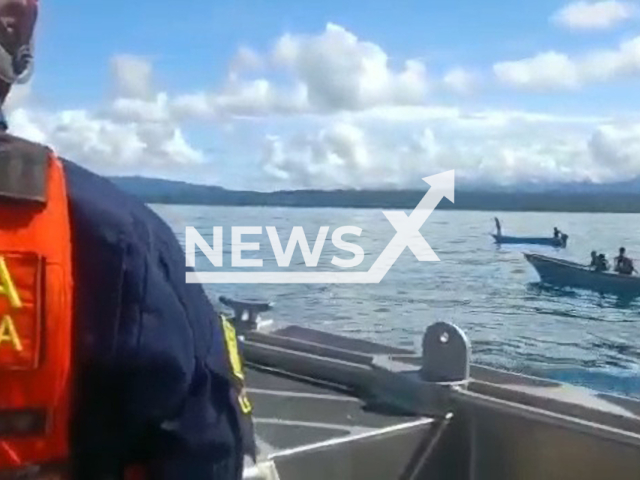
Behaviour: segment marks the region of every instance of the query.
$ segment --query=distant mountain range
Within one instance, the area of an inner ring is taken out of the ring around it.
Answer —
[[[139,197],[147,203],[205,205],[249,206],[328,207],[341,208],[382,208],[413,209],[427,190],[297,190],[265,192],[230,190],[218,186],[200,185],[183,182],[143,177],[111,177],[112,181],[123,190]],[[455,205],[444,199],[437,208],[448,209],[498,211],[552,211],[587,212],[640,213],[640,177],[628,181],[605,184],[596,184],[587,182],[565,183],[524,183],[516,185],[495,187],[479,186],[456,187]]]

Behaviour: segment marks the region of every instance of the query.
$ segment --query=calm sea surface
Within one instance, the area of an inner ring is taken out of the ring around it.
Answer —
[[[620,246],[626,246],[629,255],[640,263],[640,215],[544,213],[499,213],[505,234],[547,236],[555,225],[570,235],[568,249],[558,250],[547,247],[521,246],[497,247],[489,235],[494,229],[493,212],[435,211],[420,231],[439,257],[441,262],[418,262],[407,248],[379,285],[250,284],[204,285],[213,301],[222,295],[267,299],[276,302],[270,318],[406,347],[416,348],[426,326],[435,321],[445,320],[459,325],[471,339],[473,362],[548,377],[640,398],[640,302],[630,303],[588,292],[558,292],[538,286],[535,272],[521,255],[525,251],[535,251],[578,261],[588,261],[591,249],[605,252],[611,261]],[[209,207],[173,206],[152,206],[172,227],[183,243],[186,226],[195,226],[208,243],[212,243],[212,226],[224,226],[224,270],[239,270],[231,268],[231,226],[263,226],[263,235],[243,235],[243,242],[261,242],[259,251],[242,251],[242,258],[262,258],[263,268],[248,267],[241,270],[286,271],[308,270],[298,247],[288,268],[278,268],[265,227],[275,226],[285,249],[293,226],[303,226],[312,251],[320,226],[330,227],[317,270],[339,270],[330,263],[334,255],[344,259],[351,259],[353,254],[334,248],[330,235],[338,226],[356,226],[363,229],[360,237],[344,235],[344,240],[360,245],[365,250],[365,259],[355,270],[366,271],[396,232],[379,210]],[[197,270],[213,270],[212,266],[203,254],[197,257]]]

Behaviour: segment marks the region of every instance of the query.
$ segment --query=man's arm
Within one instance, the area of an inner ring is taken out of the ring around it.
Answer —
[[[215,363],[224,359],[223,343],[218,341],[219,332],[216,328],[217,314],[199,285],[186,285],[183,274],[178,277],[177,272],[184,271],[182,249],[178,258],[170,253],[177,253],[172,240],[161,236],[156,249],[130,246],[128,264],[134,266],[126,276],[123,291],[141,295],[140,301],[134,301],[135,307],[129,311],[130,317],[123,320],[137,326],[137,344],[132,362],[126,354],[121,359],[121,370],[128,379],[125,390],[128,397],[127,414],[133,425],[137,424],[138,444],[143,450],[143,455],[152,458],[153,479],[240,479],[242,460],[242,444],[231,400],[231,386],[220,371],[224,366]]]
[[[169,226],[140,200],[120,191],[111,182],[65,160],[74,244],[74,256],[77,291],[79,355],[79,390],[74,442],[79,455],[78,462],[82,471],[112,471],[120,462],[153,460],[156,471],[152,478],[164,479],[177,478],[240,478],[236,476],[214,476],[213,471],[235,469],[242,460],[241,436],[233,410],[231,386],[225,375],[225,345],[215,310],[199,284],[185,284],[185,254]]]

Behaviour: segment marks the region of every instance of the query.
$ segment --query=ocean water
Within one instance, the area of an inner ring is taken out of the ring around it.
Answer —
[[[588,292],[553,290],[540,285],[536,273],[523,257],[525,251],[538,252],[587,263],[592,248],[605,253],[611,261],[620,246],[625,246],[629,255],[640,264],[640,215],[627,214],[517,213],[442,211],[435,210],[420,230],[439,258],[440,262],[419,262],[407,248],[379,284],[209,284],[204,287],[214,302],[221,295],[271,300],[276,304],[269,318],[416,349],[426,326],[436,321],[452,322],[463,329],[471,341],[473,362],[565,381],[601,390],[640,398],[640,301],[629,301]],[[294,226],[303,226],[312,251],[321,225],[330,227],[317,270],[340,270],[330,263],[333,255],[349,260],[353,254],[335,248],[331,241],[332,230],[343,225],[362,228],[361,236],[344,236],[345,240],[362,246],[366,258],[355,270],[366,271],[393,237],[395,230],[380,210],[185,206],[153,205],[154,209],[168,222],[183,243],[186,226],[193,226],[211,244],[213,226],[223,226],[224,262],[223,271],[305,271],[314,267],[306,267],[298,247],[288,268],[278,267],[265,227],[275,226],[284,249]],[[550,236],[555,225],[570,235],[567,249],[530,246],[496,246],[489,234],[493,231],[495,214],[501,219],[504,234]],[[243,235],[243,242],[259,242],[259,250],[242,251],[242,258],[262,258],[264,267],[231,268],[232,239],[230,226],[262,226],[262,235]],[[202,271],[214,270],[209,260],[199,253],[196,268]]]

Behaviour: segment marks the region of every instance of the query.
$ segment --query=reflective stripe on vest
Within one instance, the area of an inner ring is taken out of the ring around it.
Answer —
[[[255,436],[252,417],[253,407],[246,391],[244,366],[241,352],[238,343],[237,333],[231,320],[224,315],[220,313],[219,318],[224,335],[227,356],[227,371],[230,372],[229,377],[233,387],[230,392],[231,398],[231,402],[238,418],[243,443],[242,447],[245,455],[249,455],[255,462],[257,453],[256,451]]]
[[[67,460],[69,451],[68,432],[70,389],[73,297],[71,243],[66,186],[62,164],[48,148],[0,133],[0,254],[0,471],[37,471]],[[45,475],[32,478],[63,478]]]

